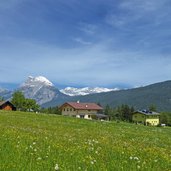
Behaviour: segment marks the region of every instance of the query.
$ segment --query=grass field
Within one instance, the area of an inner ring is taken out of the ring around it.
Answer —
[[[53,171],[57,170],[74,171],[80,170],[85,171],[132,171],[136,170],[155,171],[171,171],[171,128],[149,127],[127,123],[105,122],[91,121],[67,117],[52,115],[39,114],[16,112],[10,112],[0,111],[0,171]]]

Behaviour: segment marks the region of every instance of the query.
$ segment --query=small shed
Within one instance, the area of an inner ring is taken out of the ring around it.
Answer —
[[[16,107],[9,101],[0,101],[0,110],[14,111],[16,111]]]

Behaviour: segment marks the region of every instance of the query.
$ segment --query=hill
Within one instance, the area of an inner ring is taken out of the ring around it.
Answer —
[[[113,107],[115,107],[122,104],[127,104],[130,106],[134,106],[136,110],[137,109],[141,109],[148,108],[151,104],[156,105],[158,110],[161,111],[171,111],[171,81],[167,81],[163,82],[150,85],[143,87],[131,89],[126,90],[114,91],[103,93],[94,94],[83,96],[70,97],[65,99],[65,100],[70,101],[75,101],[79,100],[83,102],[94,102],[99,103],[104,106],[108,104]],[[58,100],[60,99],[55,99],[50,102],[44,104],[44,106],[52,106],[59,105],[63,102]]]
[[[12,171],[25,170],[39,171],[46,170],[68,170],[72,171],[79,170],[96,170],[100,171],[109,170],[125,170],[129,171],[138,170],[148,170],[152,171],[161,170],[169,170],[171,166],[170,148],[171,144],[171,129],[166,127],[165,128],[157,127],[148,127],[126,123],[106,122],[90,121],[86,120],[60,116],[17,112],[10,112],[0,111],[0,133],[1,137],[0,146],[0,166],[1,170],[14,170]]]

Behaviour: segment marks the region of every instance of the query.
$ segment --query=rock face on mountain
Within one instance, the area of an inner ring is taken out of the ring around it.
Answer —
[[[83,95],[81,96],[85,95],[98,93],[107,92],[113,91],[117,91],[120,89],[116,88],[112,89],[100,87],[90,88],[91,87],[77,88],[71,87],[67,87],[64,89],[60,90],[62,93],[70,96],[76,96]]]
[[[35,77],[29,76],[27,80],[20,86],[19,90],[23,92],[26,98],[36,99],[37,103],[41,105],[41,104],[46,103],[54,99],[54,98],[56,99],[61,98],[65,98],[66,96],[67,95],[62,94],[49,80],[42,76]]]

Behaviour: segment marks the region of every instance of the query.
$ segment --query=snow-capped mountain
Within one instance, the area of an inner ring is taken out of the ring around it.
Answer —
[[[46,86],[54,86],[52,82],[51,82],[46,78],[42,76],[32,77],[34,76],[29,76],[27,80],[20,86],[23,87],[27,86],[32,87],[41,87],[40,84],[43,86],[43,85]]]
[[[62,94],[48,79],[42,76],[35,77],[29,76],[27,80],[20,86],[19,90],[23,92],[26,98],[31,98],[36,100],[38,104],[42,105],[40,104],[46,103],[50,101],[55,98],[60,98],[58,97],[67,96],[63,94]]]
[[[64,94],[71,96],[85,95],[98,93],[107,92],[113,91],[117,91],[120,89],[116,88],[112,89],[100,87],[91,88],[89,87],[82,88],[66,87],[65,89],[61,89],[60,92],[62,92]]]

